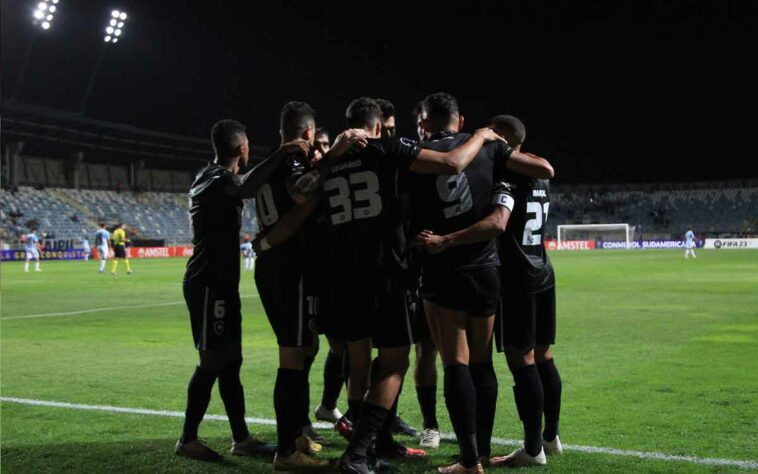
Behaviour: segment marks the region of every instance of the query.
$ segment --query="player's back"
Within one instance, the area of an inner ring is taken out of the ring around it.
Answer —
[[[514,199],[514,207],[509,219],[506,230],[498,239],[499,255],[502,263],[501,272],[506,279],[524,281],[537,289],[549,286],[552,276],[552,267],[544,245],[544,235],[550,207],[550,190],[549,181],[530,178],[508,171],[502,176]]]
[[[267,182],[260,187],[256,195],[256,211],[261,232],[265,235],[295,204],[290,194],[290,189],[297,179],[305,173],[305,164],[301,156],[293,154],[282,158]],[[286,241],[258,255],[259,269],[282,270],[284,266],[300,266],[302,253],[302,236],[300,231]]]
[[[394,236],[393,229],[397,222],[397,192],[398,162],[387,154],[382,140],[370,140],[368,146],[364,149],[344,157],[330,167],[323,185],[323,194],[320,212],[329,257],[345,265],[360,267],[374,267],[385,265],[385,253]]]
[[[470,226],[487,216],[492,210],[493,175],[505,166],[506,147],[501,141],[484,145],[463,173],[452,175],[436,175],[414,174],[411,181],[412,226],[415,232],[423,230],[430,230],[439,235],[447,234]],[[469,268],[498,265],[498,260],[494,240],[451,248],[437,255],[420,255],[422,267],[445,268]],[[470,138],[470,134],[446,132],[421,145],[422,147],[444,152],[454,149]]]
[[[225,187],[233,183],[233,176],[231,172],[215,164],[209,164],[197,174],[189,192],[189,211],[192,225],[194,250],[188,262],[185,279],[196,278],[203,278],[226,281],[234,283],[239,281],[239,257],[238,248],[243,206],[243,200],[225,193]]]
[[[32,250],[37,248],[36,247],[38,242],[38,238],[35,233],[30,233],[25,236],[25,245],[26,249]]]
[[[99,247],[107,246],[110,238],[110,234],[107,230],[103,229],[99,229],[95,234],[95,245]]]

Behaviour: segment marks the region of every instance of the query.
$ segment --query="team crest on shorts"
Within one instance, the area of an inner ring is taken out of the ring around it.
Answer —
[[[219,320],[214,322],[214,331],[218,336],[222,335],[224,331],[225,325],[224,321]]]

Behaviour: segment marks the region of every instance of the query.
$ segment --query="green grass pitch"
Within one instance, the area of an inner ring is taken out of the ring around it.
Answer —
[[[758,251],[698,250],[698,259],[684,261],[682,250],[635,251],[553,252],[558,284],[558,336],[555,355],[564,383],[561,435],[564,444],[751,462],[741,466],[666,459],[641,459],[635,456],[568,450],[564,456],[549,459],[548,467],[536,471],[571,472],[744,472],[758,463]],[[196,360],[180,286],[185,259],[132,260],[135,274],[114,276],[97,273],[97,262],[42,262],[42,273],[24,273],[21,262],[3,262],[0,337],[0,386],[2,397],[182,412],[188,380]],[[2,401],[0,415],[2,472],[270,472],[267,461],[226,456],[223,462],[211,464],[190,461],[173,455],[173,446],[180,432],[182,418],[28,405]],[[273,418],[272,393],[278,357],[276,346],[249,272],[243,274],[244,361],[243,372],[248,417]],[[495,354],[500,390],[495,437],[519,440],[521,432],[513,404],[510,378],[501,355]],[[230,436],[227,422],[206,420],[199,434],[218,450],[229,450]],[[400,472],[429,472],[457,453],[455,444],[444,443],[427,464],[392,465]],[[412,379],[409,375],[399,411],[415,427],[421,424]],[[324,342],[311,377],[312,410],[320,400]],[[251,431],[266,440],[275,441],[273,425],[251,425]],[[330,433],[325,456],[337,456],[345,444]],[[440,388],[438,410],[443,432],[451,431]],[[216,390],[208,414],[225,413]],[[22,319],[18,316],[76,312],[101,308],[91,312]],[[494,446],[494,453],[509,452],[513,446]],[[344,393],[339,406],[345,410]]]

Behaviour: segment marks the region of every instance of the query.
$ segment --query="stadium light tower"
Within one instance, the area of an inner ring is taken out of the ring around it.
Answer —
[[[49,30],[56,15],[58,0],[41,0],[37,5],[37,7],[33,14],[33,23],[37,26],[44,30]]]
[[[15,101],[19,89],[24,80],[24,74],[30,58],[33,47],[36,41],[37,34],[40,29],[45,31],[50,29],[58,9],[58,4],[60,0],[43,0],[35,2],[35,8],[32,14],[32,23],[37,27],[32,34],[26,50],[22,64],[19,70],[19,74],[15,82],[11,93],[9,97],[9,101]]]
[[[127,13],[119,9],[113,9],[107,19],[104,29],[104,42],[100,49],[97,60],[90,77],[86,91],[80,105],[79,113],[84,114],[86,106],[92,91],[96,77],[100,68],[105,54],[106,48],[119,42],[122,36],[126,22],[128,18]]]
[[[125,12],[118,10],[113,10],[105,30],[106,35],[104,38],[105,43],[110,43],[114,44],[118,42],[124,29],[125,23],[128,17]]]

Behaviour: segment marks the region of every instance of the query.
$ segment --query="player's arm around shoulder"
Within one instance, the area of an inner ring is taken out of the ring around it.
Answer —
[[[299,204],[303,204],[319,190],[328,173],[328,169],[333,163],[337,159],[345,155],[350,151],[354,149],[362,149],[366,147],[368,143],[366,131],[362,129],[347,129],[337,136],[334,143],[330,149],[317,163],[316,167],[306,173],[302,174],[288,191],[293,200]]]
[[[235,176],[231,183],[227,183],[225,190],[226,194],[235,196],[245,199],[253,198],[258,191],[258,189],[270,179],[276,169],[281,163],[283,158],[288,156],[295,155],[303,157],[303,159],[308,156],[310,149],[310,145],[304,140],[298,139],[293,141],[283,143],[279,148],[251,170],[240,176]]]
[[[536,179],[552,179],[555,175],[553,167],[546,159],[534,154],[514,150],[506,162],[506,167],[519,174]]]
[[[490,128],[483,128],[477,130],[466,142],[452,150],[445,152],[441,152],[422,148],[415,160],[411,163],[410,170],[417,173],[432,174],[457,174],[462,172],[471,162],[479,152],[485,143],[500,141],[507,145],[507,142]]]

